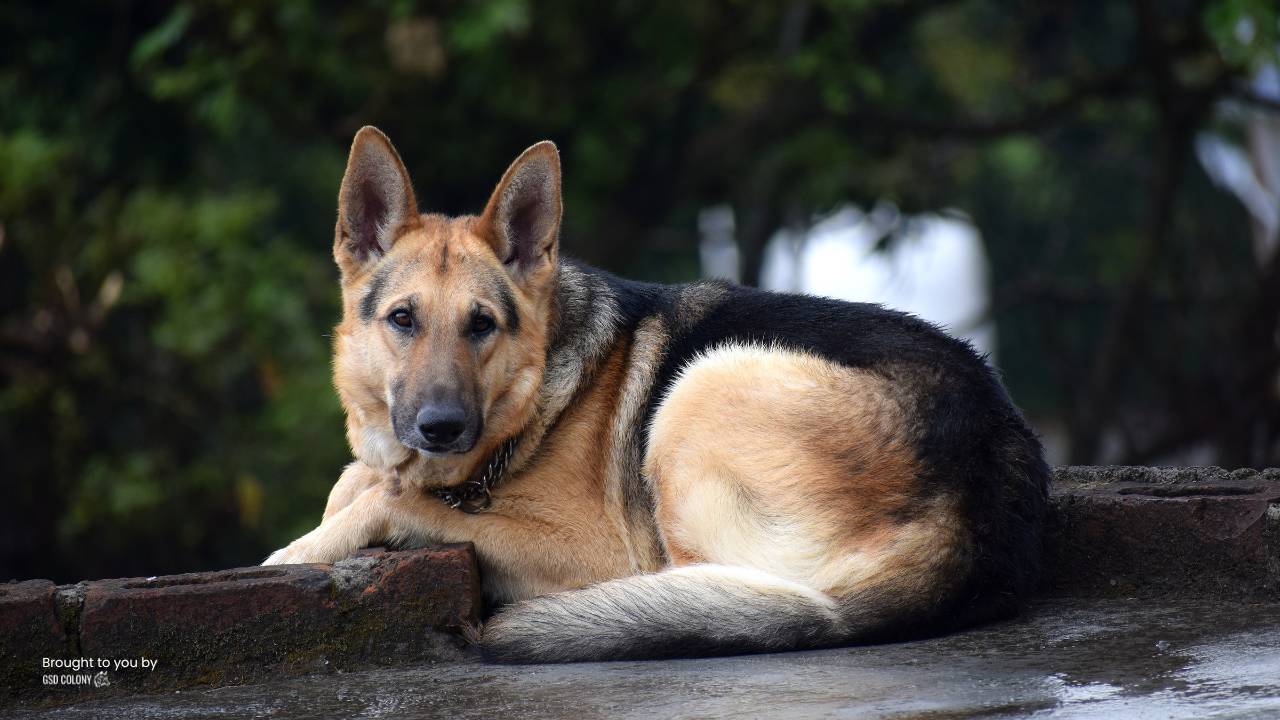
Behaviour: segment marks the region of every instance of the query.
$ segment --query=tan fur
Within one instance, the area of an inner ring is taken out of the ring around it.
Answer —
[[[838,597],[888,567],[898,567],[923,547],[963,546],[963,533],[954,525],[952,508],[944,506],[922,516],[911,503],[918,470],[905,433],[907,414],[887,379],[872,373],[846,368],[819,358],[770,347],[726,346],[690,364],[660,408],[652,424],[646,472],[656,487],[658,529],[674,564],[706,562],[751,566]],[[911,523],[899,524],[894,515],[916,517]]]
[[[347,556],[371,542],[474,542],[480,556],[490,592],[514,600],[585,585],[635,572],[626,541],[612,525],[598,520],[617,509],[606,507],[603,483],[612,448],[609,417],[616,411],[624,352],[620,349],[609,358],[589,393],[570,408],[543,445],[536,460],[506,482],[488,511],[473,516],[450,508],[428,494],[395,488],[395,478],[359,462],[350,465],[333,491],[322,526],[283,549],[267,562],[332,562]],[[335,510],[347,496],[350,503]]]

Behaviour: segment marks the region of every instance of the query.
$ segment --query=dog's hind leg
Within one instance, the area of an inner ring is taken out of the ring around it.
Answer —
[[[891,564],[901,565],[903,550],[920,542],[949,557],[966,543],[954,497],[926,479],[915,449],[920,424],[909,389],[893,384],[882,374],[848,368],[811,355],[769,347],[728,345],[705,355],[685,369],[654,417],[646,469],[655,489],[659,530],[674,563],[709,562],[751,566],[837,597],[862,584]]]

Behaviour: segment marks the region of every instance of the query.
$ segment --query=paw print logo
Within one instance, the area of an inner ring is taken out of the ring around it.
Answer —
[[[103,688],[109,686],[110,682],[108,674],[106,671],[101,671],[95,675],[93,679],[93,684],[95,688]]]

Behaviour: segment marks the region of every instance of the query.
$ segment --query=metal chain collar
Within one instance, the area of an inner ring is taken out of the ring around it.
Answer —
[[[436,488],[432,492],[450,507],[471,514],[482,512],[491,505],[491,489],[505,473],[513,455],[517,438],[513,437],[504,442],[489,460],[481,472],[475,474],[461,485],[443,488]]]

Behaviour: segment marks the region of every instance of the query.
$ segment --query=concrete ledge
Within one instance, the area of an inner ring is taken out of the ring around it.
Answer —
[[[1280,600],[1280,469],[1231,471],[1213,468],[1065,467],[1056,469],[1046,544],[1046,594],[1057,596],[1109,596],[1206,595],[1211,597]]]
[[[336,564],[260,567],[160,577],[102,580],[57,587],[44,579],[0,585],[0,706],[15,700],[54,703],[74,702],[110,694],[263,681],[285,675],[469,659],[461,632],[478,621],[482,601],[476,559],[469,544],[398,552],[370,550]],[[1045,595],[1097,597],[1199,596],[1280,601],[1280,469],[1227,471],[1216,468],[1063,467],[1056,470],[1047,525]]]
[[[237,684],[302,673],[354,669],[376,664],[400,664],[465,658],[464,628],[478,623],[480,607],[479,575],[471,545],[454,545],[392,553],[370,551],[336,564],[259,567],[148,578],[100,580],[55,588],[48,580],[0,585],[0,673],[8,699],[39,698],[55,704],[110,694],[207,685]]]

